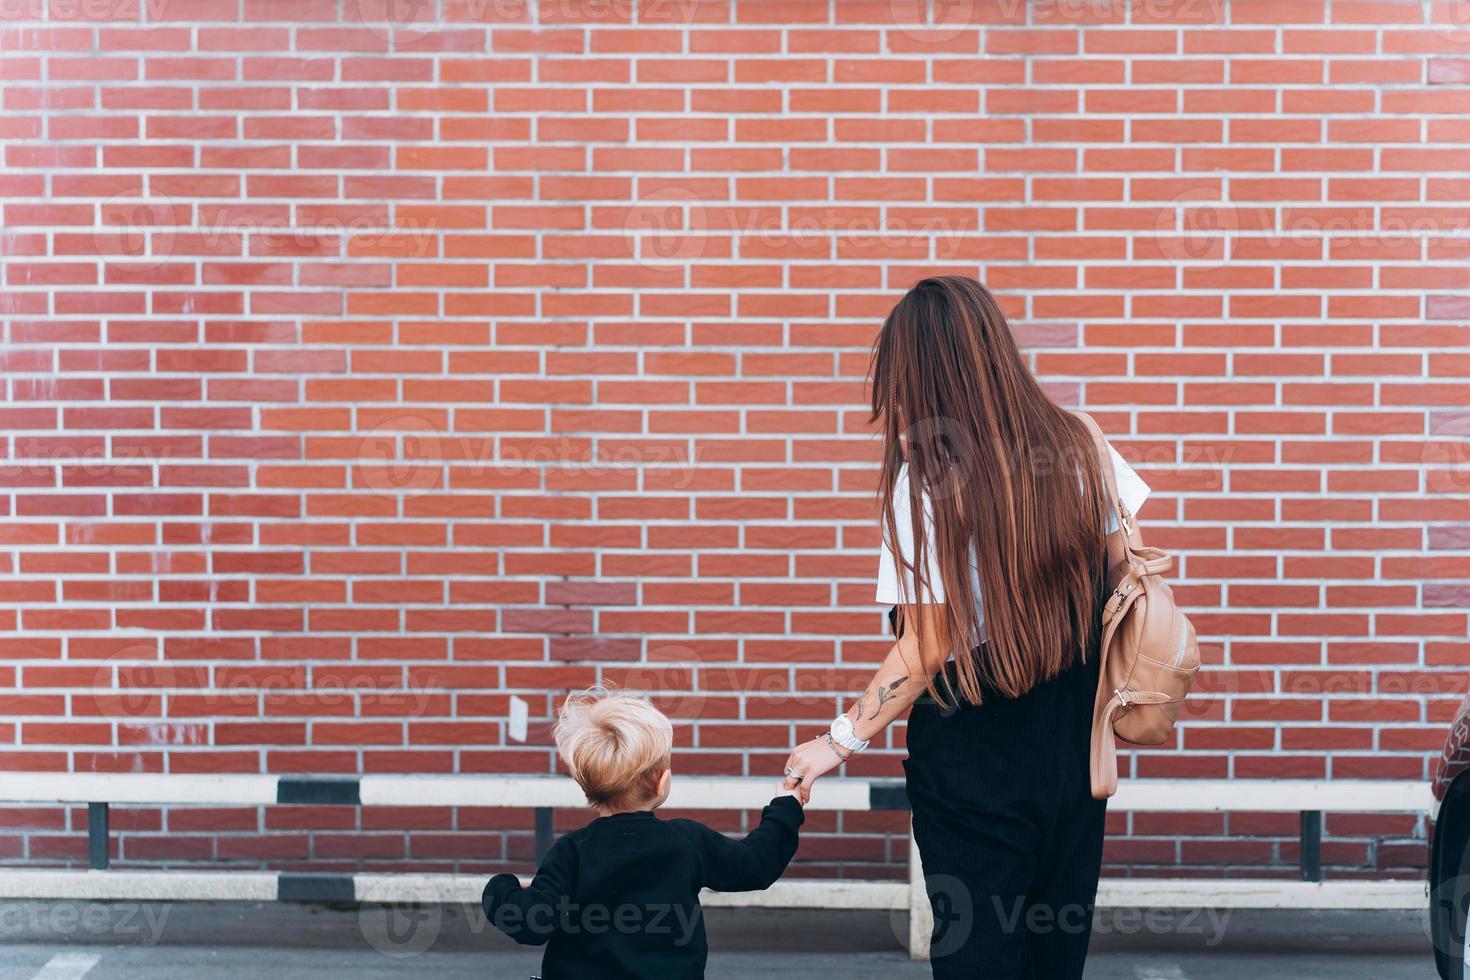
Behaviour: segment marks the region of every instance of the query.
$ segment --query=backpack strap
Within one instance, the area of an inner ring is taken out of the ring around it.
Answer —
[[[1116,624],[1111,621],[1119,601],[1116,591],[1106,602],[1103,610],[1102,635],[1098,650],[1098,686],[1095,693],[1089,756],[1091,793],[1096,798],[1106,798],[1116,792],[1118,777],[1116,741],[1113,726],[1115,714],[1122,707],[1121,696],[1109,687],[1109,646]],[[1118,530],[1106,535],[1107,564],[1107,588],[1120,581],[1117,576],[1128,567],[1128,543],[1117,491],[1114,470],[1106,438],[1090,415],[1080,411],[1076,413],[1091,433],[1101,469],[1104,494],[1108,500],[1108,509],[1118,523]]]

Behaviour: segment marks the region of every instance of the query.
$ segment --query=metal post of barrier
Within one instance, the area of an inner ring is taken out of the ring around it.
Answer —
[[[535,849],[535,855],[538,866],[552,847],[554,833],[552,808],[546,807],[538,807],[534,809]]]
[[[88,840],[89,868],[105,871],[109,866],[110,855],[109,836],[109,804],[105,802],[89,802],[88,807]]]
[[[1300,864],[1301,880],[1311,882],[1319,882],[1323,880],[1321,849],[1322,827],[1322,811],[1301,811],[1300,836]]]

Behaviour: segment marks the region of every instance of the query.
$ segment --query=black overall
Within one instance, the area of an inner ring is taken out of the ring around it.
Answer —
[[[952,707],[945,712],[926,694],[913,704],[907,726],[908,757],[904,762],[915,837],[935,918],[930,961],[934,978],[1068,980],[1081,977],[1091,935],[1093,909],[1101,863],[1106,801],[1091,798],[1089,766],[1090,728],[1098,675],[1097,637],[1086,661],[1014,699],[983,690],[983,705],[969,706],[947,693],[942,680],[935,682]],[[888,615],[898,634],[896,605]],[[945,666],[953,681],[954,663]]]

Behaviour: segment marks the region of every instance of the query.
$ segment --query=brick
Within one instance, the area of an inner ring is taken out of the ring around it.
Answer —
[[[874,333],[903,287],[932,271],[978,275],[992,287],[1049,393],[1092,409],[1155,489],[1143,514],[1149,540],[1176,552],[1175,584],[1204,639],[1209,668],[1171,746],[1124,753],[1136,776],[1424,778],[1464,688],[1470,504],[1463,468],[1470,303],[1463,166],[1470,61],[1414,4],[1265,2],[1077,7],[980,4],[947,25],[920,3],[658,5],[633,17],[625,4],[500,5],[490,19],[384,34],[325,0],[200,1],[154,25],[9,23],[0,36],[27,39],[9,63],[0,201],[7,264],[0,493],[0,700],[14,769],[322,772],[555,772],[551,713],[565,691],[600,681],[648,686],[675,719],[680,772],[776,772],[792,727],[820,723],[888,648],[872,602],[874,453],[863,388]],[[272,807],[168,811],[120,840],[126,861],[285,867],[530,870],[528,811],[338,812]],[[1110,820],[1109,868],[1292,873],[1294,827],[1236,814]],[[820,815],[791,874],[901,878],[905,822],[890,814]],[[1422,827],[1333,815],[1325,853],[1336,874],[1418,869]],[[82,861],[76,820],[0,808],[0,855],[11,861]],[[866,771],[901,776],[903,729],[894,727]],[[532,701],[531,741],[506,741],[510,695]],[[700,814],[737,833],[750,815]]]

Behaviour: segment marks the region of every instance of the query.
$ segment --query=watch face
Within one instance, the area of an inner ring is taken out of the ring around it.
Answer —
[[[846,738],[852,737],[853,725],[851,718],[846,715],[841,715],[834,721],[833,730],[834,734],[839,737]]]

